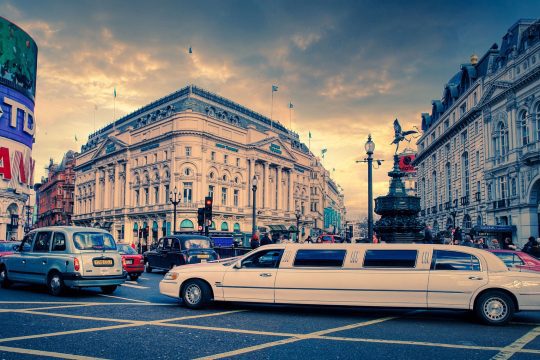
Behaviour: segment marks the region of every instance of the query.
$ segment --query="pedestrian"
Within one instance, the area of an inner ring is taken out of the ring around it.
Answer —
[[[259,237],[257,233],[256,233],[252,236],[250,244],[252,249],[255,249],[259,247],[260,246]]]
[[[269,236],[268,237],[268,233],[264,233],[264,234],[260,241],[260,245],[262,246],[272,244],[272,242]]]
[[[485,243],[485,239],[482,237],[481,236],[478,240],[479,248],[482,249],[488,249],[488,245]]]
[[[528,254],[530,254],[533,246],[537,245],[537,243],[536,239],[532,236],[531,235],[528,239],[528,241],[524,246],[522,249],[522,251]]]
[[[433,243],[433,236],[431,228],[429,225],[426,225],[424,231],[424,243],[430,244]]]
[[[504,240],[503,247],[504,250],[516,250],[517,248],[513,243],[511,239],[508,237],[507,236]]]
[[[308,235],[308,236],[305,241],[305,242],[310,243],[314,242],[313,241],[310,235]]]
[[[491,240],[490,249],[500,249],[500,245],[498,240],[495,238]]]
[[[459,226],[457,228],[456,226],[453,236],[454,236],[454,240],[458,240],[459,243],[461,243],[463,239],[462,236],[461,230]]]
[[[536,243],[532,246],[531,251],[529,254],[534,257],[538,259],[540,259],[540,239],[539,237],[536,241]]]
[[[460,245],[464,246],[473,247],[473,244],[472,239],[470,235],[467,235],[466,234],[464,242],[463,240]]]

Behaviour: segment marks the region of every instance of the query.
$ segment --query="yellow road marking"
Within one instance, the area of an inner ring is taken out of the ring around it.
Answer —
[[[107,327],[89,328],[81,329],[58,332],[42,334],[30,335],[7,338],[0,339],[0,343],[5,342],[24,340],[40,338],[48,337],[52,337],[65,335],[69,335],[82,333],[99,331],[108,330],[118,329],[130,327],[140,326],[140,324],[120,324],[122,325],[105,326]]]
[[[13,312],[19,312],[23,310],[25,311],[42,310],[60,309],[78,307],[92,306],[94,305],[86,304],[76,304],[74,305],[62,305],[46,307],[27,308],[11,309],[0,309],[0,313]]]
[[[286,337],[297,337],[299,338],[303,336],[301,334],[287,333],[272,332],[252,330],[233,328],[214,327],[208,326],[204,326],[184,324],[159,323],[160,326],[172,327],[192,329],[223,332],[239,333],[257,335],[277,336]]]
[[[211,313],[195,315],[191,315],[174,318],[165,319],[161,320],[153,321],[155,322],[159,322],[159,323],[175,321],[183,320],[196,319],[200,318],[218,316],[232,314],[234,313],[245,312],[249,310],[232,310],[230,311],[226,311],[215,313]]]
[[[74,319],[84,320],[105,321],[124,323],[133,324],[146,323],[146,321],[128,320],[124,319],[108,318],[97,317],[66,314],[51,312],[45,312],[30,310],[18,310],[17,313],[26,313],[30,314],[47,316],[54,317],[60,317]]]
[[[50,357],[66,359],[81,360],[94,360],[100,358],[82,356],[70,354],[54,352],[36,350],[19,348],[0,346],[0,351],[24,354],[40,356],[46,356]]]
[[[141,303],[150,303],[147,301],[140,300],[128,298],[116,296],[104,294],[97,294],[100,296],[111,298],[126,300]]]
[[[540,326],[536,327],[509,345],[505,347],[497,354],[491,359],[496,360],[504,360],[508,359],[514,355],[515,353],[520,352],[523,348],[525,346],[536,338],[540,333]]]
[[[231,351],[199,358],[196,360],[211,359],[219,359],[239,355],[280,345],[292,343],[311,338],[315,338],[319,336],[328,334],[334,332],[346,330],[375,324],[394,319],[397,317],[386,317],[348,325],[314,332],[306,334],[297,334],[293,337],[276,341],[261,344]]]

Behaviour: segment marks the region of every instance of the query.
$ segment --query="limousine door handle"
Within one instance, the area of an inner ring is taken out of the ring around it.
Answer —
[[[262,273],[258,276],[265,277],[270,277],[273,275],[270,273]]]
[[[482,277],[474,276],[470,276],[469,279],[472,280],[483,280],[483,279]]]

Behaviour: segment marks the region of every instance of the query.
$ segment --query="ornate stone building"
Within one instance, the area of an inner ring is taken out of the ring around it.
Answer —
[[[458,73],[451,78],[444,88],[442,100],[433,100],[431,114],[422,114],[422,136],[418,141],[418,153],[415,163],[418,169],[419,195],[422,199],[422,217],[427,223],[440,230],[454,225],[498,238],[512,236],[515,242],[524,243],[529,236],[539,237],[540,168],[540,21],[522,19],[513,25],[504,36],[500,46],[495,44],[479,59],[472,55],[470,63],[462,64]]]
[[[251,232],[252,196],[252,180],[255,175],[258,180],[256,195],[257,225],[267,230],[296,230],[296,211],[300,212],[301,237],[305,237],[323,223],[323,197],[310,192],[315,180],[321,177],[328,180],[328,174],[309,150],[299,139],[298,135],[280,124],[229,100],[194,86],[188,86],[148,105],[120,119],[91,135],[77,158],[75,194],[75,215],[73,219],[76,224],[107,228],[120,240],[138,242],[140,237],[149,242],[172,231],[173,207],[169,200],[170,194],[176,192],[179,199],[176,231],[196,229],[197,208],[203,206],[204,196],[213,196],[213,228],[220,230]],[[344,213],[343,200],[332,205]]]

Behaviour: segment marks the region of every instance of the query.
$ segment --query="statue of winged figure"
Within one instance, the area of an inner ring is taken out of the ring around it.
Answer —
[[[398,152],[399,147],[399,143],[405,140],[409,142],[410,144],[411,139],[407,139],[406,136],[418,133],[418,131],[416,130],[403,131],[399,122],[396,118],[393,123],[395,133],[395,137],[392,143],[390,144],[396,144],[396,149],[395,154],[399,153]]]

